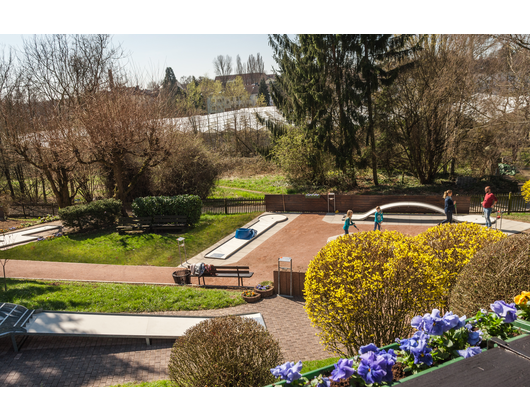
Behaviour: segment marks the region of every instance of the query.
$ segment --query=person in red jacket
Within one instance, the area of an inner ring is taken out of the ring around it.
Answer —
[[[493,206],[497,203],[497,199],[495,195],[491,192],[491,189],[488,185],[485,189],[485,196],[484,200],[482,204],[484,210],[484,214],[486,221],[486,227],[492,228],[491,227],[491,222],[490,217],[492,210]]]

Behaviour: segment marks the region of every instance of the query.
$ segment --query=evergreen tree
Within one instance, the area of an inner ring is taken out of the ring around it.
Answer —
[[[167,67],[165,71],[165,76],[162,84],[162,88],[166,90],[173,91],[177,86],[177,80],[173,71],[171,67]]]
[[[267,107],[268,106],[270,105],[270,96],[268,88],[264,78],[262,78],[260,82],[259,87],[258,97],[260,97],[262,94],[265,101]]]
[[[359,151],[358,136],[359,123],[361,116],[359,112],[362,99],[354,88],[359,85],[355,70],[357,62],[356,54],[360,40],[359,35],[338,35],[300,35],[293,41],[286,35],[269,35],[269,42],[274,52],[273,56],[279,67],[276,77],[276,81],[271,87],[271,95],[275,104],[288,122],[304,129],[307,139],[313,139],[316,147],[329,152],[334,156],[337,167],[353,176],[354,167],[353,154]]]
[[[374,117],[373,96],[378,90],[380,85],[385,86],[390,86],[403,68],[400,64],[408,55],[419,47],[406,48],[407,41],[410,39],[410,35],[400,35],[396,36],[387,34],[368,34],[366,35],[361,35],[357,45],[358,65],[357,70],[361,77],[358,81],[357,87],[362,92],[363,98],[363,103],[367,110],[368,124],[366,132],[367,134],[366,143],[370,145],[371,149],[371,154],[374,185],[378,185],[377,168],[377,160],[374,127]]]

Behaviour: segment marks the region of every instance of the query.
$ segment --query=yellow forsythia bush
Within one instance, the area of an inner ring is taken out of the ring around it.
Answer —
[[[444,274],[443,278],[444,284],[441,286],[449,292],[454,286],[457,277],[463,268],[473,257],[478,251],[507,237],[507,235],[497,230],[490,229],[474,223],[460,223],[456,224],[444,224],[433,227],[415,237],[418,242],[425,249],[436,257],[441,264],[441,269]],[[447,304],[444,305],[438,309],[445,309]],[[450,296],[446,295],[446,300]]]
[[[439,268],[434,254],[413,238],[394,231],[371,231],[341,237],[327,244],[310,263],[306,273],[305,288],[305,308],[313,326],[318,327],[321,341],[328,349],[342,356],[352,357],[360,346],[372,343],[381,346],[393,342],[396,337],[407,337],[411,332],[410,320],[413,316],[429,312],[440,305],[447,293],[443,288],[442,273]]]
[[[530,202],[530,180],[523,184],[521,191],[524,198],[527,203]]]

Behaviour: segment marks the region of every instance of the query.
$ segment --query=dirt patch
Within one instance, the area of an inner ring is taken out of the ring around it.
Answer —
[[[19,227],[21,224],[30,222],[30,220],[22,218],[10,218],[4,221],[0,221],[0,229],[8,229],[12,227]]]

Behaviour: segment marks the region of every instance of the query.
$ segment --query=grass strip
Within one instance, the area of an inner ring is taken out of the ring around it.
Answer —
[[[189,258],[196,255],[205,250],[261,214],[259,212],[225,215],[202,215],[198,224],[187,232],[182,234],[146,234],[120,235],[113,230],[103,230],[84,233],[73,234],[47,241],[35,242],[15,247],[8,250],[0,251],[0,258],[20,260],[86,263],[125,265],[141,265],[177,267],[180,263],[177,237],[181,236],[185,238],[186,253]],[[181,247],[182,261],[184,261],[184,249]]]
[[[217,309],[235,306],[245,303],[240,294],[235,291],[172,286],[116,284],[112,283],[80,282],[25,280],[7,279],[8,292],[4,292],[4,285],[1,279],[0,302],[7,302],[21,305],[31,310],[40,308],[44,310],[61,311],[127,313],[204,310],[209,309]]]

